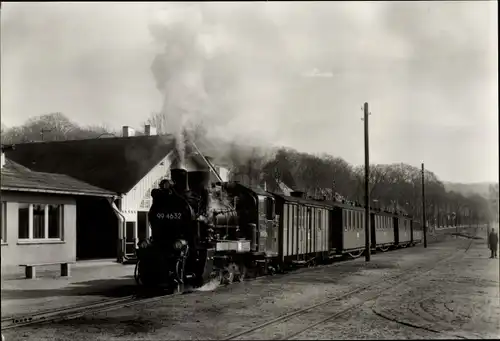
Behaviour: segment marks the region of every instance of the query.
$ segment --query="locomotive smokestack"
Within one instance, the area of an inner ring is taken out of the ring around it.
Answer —
[[[180,192],[184,192],[188,190],[188,174],[186,170],[181,168],[174,168],[176,169],[171,169],[171,178],[174,183],[174,187],[176,191]]]
[[[192,190],[198,193],[199,193],[204,189],[208,188],[210,177],[210,172],[208,171],[190,171],[192,172],[188,172],[188,183],[190,190]]]

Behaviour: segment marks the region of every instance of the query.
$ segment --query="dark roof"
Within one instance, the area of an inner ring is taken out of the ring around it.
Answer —
[[[175,139],[170,135],[157,135],[153,136],[142,136],[60,141],[42,142],[18,144],[11,150],[5,152],[7,157],[35,171],[52,173],[65,174],[98,187],[122,194],[129,192],[144,176],[174,149]],[[207,168],[202,158],[193,154],[193,149],[186,145],[186,153],[191,154],[191,160],[200,167]],[[206,154],[206,146],[198,146],[201,152]]]
[[[129,191],[155,166],[173,149],[174,139],[170,136],[136,136],[132,137],[109,138],[31,143],[16,144],[14,149],[6,152],[6,157],[18,163],[35,171],[53,173],[65,174],[98,187],[123,194]]]
[[[105,190],[78,180],[66,175],[37,172],[31,170],[8,159],[7,158],[5,164],[1,171],[1,189],[4,190],[53,193],[56,194],[82,195],[101,196],[115,196],[116,194],[111,191]]]

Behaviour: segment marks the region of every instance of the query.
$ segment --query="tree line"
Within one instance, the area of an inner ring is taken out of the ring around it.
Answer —
[[[281,148],[274,150],[252,147],[245,148],[233,142],[223,153],[230,166],[230,178],[246,185],[266,187],[271,192],[285,192],[289,188],[302,191],[310,198],[356,202],[364,206],[364,166],[353,166],[341,158],[325,154],[315,155],[300,152],[290,148]],[[490,187],[489,198],[476,194],[466,196],[457,192],[447,191],[443,183],[433,172],[426,170],[424,174],[426,216],[430,226],[450,226],[473,223],[481,223],[498,219],[498,184]],[[421,168],[403,163],[370,165],[369,187],[371,206],[384,210],[404,212],[416,217],[422,217]],[[54,141],[121,136],[121,132],[117,132],[105,126],[80,126],[61,113],[53,113],[32,118],[20,126],[8,128],[2,124],[1,137],[2,144],[11,144],[42,141]],[[159,114],[153,113],[145,123],[156,126],[159,134],[165,133],[166,126]],[[191,136],[202,144],[205,130],[201,127]]]

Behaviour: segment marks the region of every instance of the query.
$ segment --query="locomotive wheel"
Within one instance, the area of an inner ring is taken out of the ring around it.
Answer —
[[[140,261],[138,261],[135,267],[134,276],[135,282],[136,280],[137,285],[144,287],[151,287],[153,283],[152,283],[151,279],[145,278],[144,274],[141,274],[141,265]]]
[[[247,269],[245,265],[244,264],[240,264],[238,268],[239,268],[239,270],[237,274],[235,276],[234,280],[237,281],[242,282],[245,280],[247,273]]]
[[[358,251],[348,252],[348,255],[354,259],[358,258],[362,255],[364,250],[360,250]]]
[[[221,284],[225,285],[229,285],[230,284],[234,281],[236,273],[238,272],[238,268],[236,264],[232,263],[231,263],[223,269],[220,274],[221,280]]]

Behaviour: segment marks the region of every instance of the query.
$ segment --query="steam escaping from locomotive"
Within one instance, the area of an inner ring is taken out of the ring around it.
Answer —
[[[162,129],[175,136],[177,154],[175,168],[185,168],[186,139],[188,139],[191,131],[203,122],[204,109],[207,99],[203,78],[203,71],[205,55],[205,50],[201,42],[200,33],[203,20],[200,10],[196,7],[187,5],[182,6],[169,6],[160,11],[156,12],[149,29],[160,49],[153,62],[151,68],[156,81],[156,85],[163,99],[163,103],[160,113],[165,119],[166,125]]]

